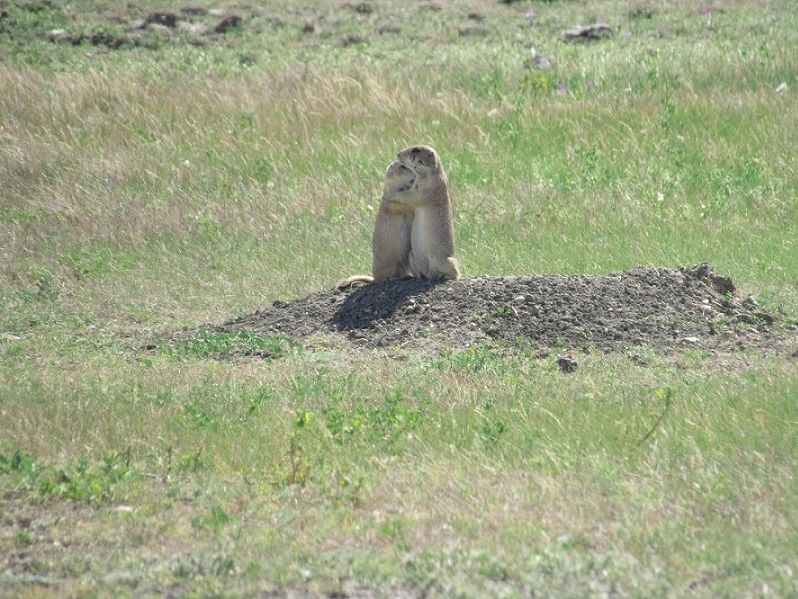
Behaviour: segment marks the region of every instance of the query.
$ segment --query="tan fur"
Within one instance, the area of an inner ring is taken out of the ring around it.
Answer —
[[[428,146],[411,146],[398,154],[399,161],[416,175],[413,185],[407,190],[400,189],[386,195],[382,200],[392,207],[399,206],[413,208],[413,217],[410,240],[410,269],[413,276],[432,278],[459,278],[459,268],[454,256],[454,242],[452,214],[448,190],[448,181],[440,160],[434,149]]]
[[[396,160],[387,169],[382,199],[376,220],[372,243],[372,263],[373,283],[378,284],[388,280],[405,278],[411,275],[409,260],[411,248],[411,228],[413,220],[413,211],[403,206],[386,202],[385,198],[409,189],[415,181],[415,174]]]
[[[452,217],[448,193],[448,181],[436,152],[428,146],[412,146],[398,154],[398,160],[392,163],[387,169],[382,199],[376,221],[372,244],[373,259],[372,264],[373,276],[355,275],[339,282],[336,288],[341,289],[358,282],[378,284],[388,280],[405,278],[411,276],[434,278],[459,278],[458,266],[453,256],[454,250]]]
[[[364,275],[354,275],[340,281],[336,286],[339,290],[355,283],[381,283],[388,280],[410,277],[409,261],[410,249],[410,234],[413,214],[412,209],[399,205],[389,206],[383,199],[388,195],[410,188],[415,180],[415,174],[397,160],[391,163],[386,172],[382,199],[377,216],[372,241],[372,276]]]

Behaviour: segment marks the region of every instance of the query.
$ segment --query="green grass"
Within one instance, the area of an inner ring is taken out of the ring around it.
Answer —
[[[179,2],[123,4],[78,0],[61,3],[8,3],[0,20],[0,519],[0,595],[256,595],[277,589],[474,596],[598,596],[790,596],[798,592],[798,487],[798,371],[794,357],[686,352],[669,355],[645,347],[618,354],[581,354],[575,374],[561,374],[553,355],[522,344],[418,355],[357,352],[322,338],[311,352],[279,336],[197,333],[141,350],[181,328],[219,321],[332,286],[340,277],[368,270],[370,236],[384,167],[409,143],[429,143],[439,150],[452,185],[458,256],[466,276],[543,273],[600,273],[642,265],[675,266],[708,261],[774,314],[798,318],[798,179],[795,162],[798,19],[789,1],[728,2],[712,14],[692,3],[538,2],[530,21],[527,3],[444,3],[439,12],[378,4],[366,15],[320,0],[302,9],[283,1],[245,15],[244,26],[197,47],[188,33],[131,32],[124,21]],[[88,36],[99,31],[136,40],[118,49],[50,42],[46,33],[56,27]],[[558,40],[563,29],[604,16],[617,34],[598,43],[570,45]],[[554,64],[548,71],[536,68],[531,47]],[[360,35],[365,42],[343,45],[347,35]]]
[[[216,333],[205,331],[193,333],[158,347],[159,350],[177,359],[205,358],[213,357],[222,358],[232,355],[254,355],[264,359],[274,359],[283,357],[299,345],[285,337],[279,336],[263,337],[246,330],[235,333]]]

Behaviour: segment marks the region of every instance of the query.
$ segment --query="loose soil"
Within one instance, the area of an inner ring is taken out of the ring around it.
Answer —
[[[754,298],[740,298],[731,279],[716,274],[709,264],[688,268],[643,268],[602,276],[566,276],[486,277],[448,281],[412,279],[363,286],[345,291],[328,290],[289,302],[275,301],[271,307],[206,329],[217,332],[247,331],[262,335],[280,334],[312,346],[319,333],[342,336],[357,348],[404,347],[410,349],[464,348],[493,339],[514,342],[521,339],[541,347],[616,350],[643,344],[660,348],[696,347],[729,350],[758,348],[775,353],[795,350],[795,323],[789,325],[760,308]]]

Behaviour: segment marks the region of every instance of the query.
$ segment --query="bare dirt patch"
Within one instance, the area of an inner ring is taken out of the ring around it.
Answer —
[[[302,343],[320,332],[344,336],[356,347],[463,348],[488,340],[525,340],[540,347],[596,348],[609,351],[640,345],[669,348],[696,347],[730,350],[758,348],[778,354],[794,346],[794,323],[788,324],[762,309],[753,298],[740,298],[731,279],[716,274],[709,264],[689,268],[643,268],[602,276],[563,276],[489,277],[443,281],[412,279],[365,286],[342,292],[332,290],[319,292],[291,302],[276,301],[269,308],[205,329],[221,333],[247,331],[263,335],[282,334]]]

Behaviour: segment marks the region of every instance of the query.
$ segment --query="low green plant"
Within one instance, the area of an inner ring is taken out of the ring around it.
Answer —
[[[209,529],[218,532],[224,527],[231,523],[232,519],[222,507],[216,505],[211,507],[209,513],[194,517],[191,522],[192,526],[196,529]]]
[[[17,450],[9,460],[0,454],[0,473],[12,474],[18,488],[33,492],[41,497],[51,497],[64,498],[81,501],[102,502],[111,498],[114,488],[132,474],[130,466],[130,449],[122,453],[112,452],[105,454],[99,463],[93,463],[83,457],[74,463],[61,467],[35,462],[31,456]]]
[[[278,359],[300,350],[301,346],[287,337],[277,335],[264,337],[248,331],[218,333],[209,331],[200,331],[189,335],[185,338],[176,340],[159,347],[159,351],[171,357],[178,359],[201,358],[223,358],[237,355],[242,356],[255,356],[262,359]]]

